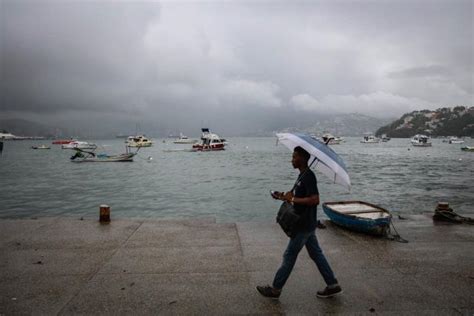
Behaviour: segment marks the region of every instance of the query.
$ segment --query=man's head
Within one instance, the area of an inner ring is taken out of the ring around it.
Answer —
[[[308,162],[310,158],[310,155],[306,150],[299,146],[298,146],[294,148],[292,159],[292,164],[295,169],[304,167],[308,165]]]

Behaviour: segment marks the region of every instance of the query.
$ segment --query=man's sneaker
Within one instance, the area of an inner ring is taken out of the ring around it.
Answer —
[[[324,298],[328,298],[336,295],[342,293],[342,290],[340,286],[338,284],[337,286],[331,287],[327,287],[322,291],[318,291],[317,293],[317,297]]]
[[[268,286],[257,286],[256,288],[257,290],[262,296],[274,299],[278,299],[281,293],[281,290],[274,289],[273,287],[266,285]]]

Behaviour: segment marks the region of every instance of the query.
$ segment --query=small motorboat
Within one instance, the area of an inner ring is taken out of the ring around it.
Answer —
[[[380,139],[370,134],[368,134],[364,136],[363,140],[359,141],[362,143],[367,144],[372,144],[379,143],[380,141]]]
[[[226,147],[227,143],[225,139],[221,138],[216,134],[209,132],[211,131],[207,128],[202,128],[202,138],[201,136],[202,143],[193,145],[192,148],[193,151],[216,151],[225,150],[225,145]]]
[[[37,146],[32,146],[31,148],[36,150],[39,149],[51,149],[51,147],[46,145],[41,145]]]
[[[392,216],[389,211],[379,206],[369,203],[361,201],[342,201],[340,202],[331,202],[323,203],[322,207],[325,213],[329,218],[333,222],[339,226],[355,231],[380,236],[386,235],[389,230]]]
[[[52,144],[57,145],[63,145],[68,144],[77,140],[73,139],[55,139],[57,140],[53,140]]]
[[[128,147],[134,147],[138,148],[145,147],[150,147],[153,145],[153,141],[143,135],[137,135],[135,136],[129,136],[126,141],[125,143],[126,143]]]
[[[194,144],[198,142],[198,141],[194,139],[190,139],[186,136],[182,134],[180,134],[179,138],[176,139],[172,142],[175,144]]]
[[[460,144],[464,143],[464,140],[459,138],[455,136],[451,137],[450,137],[448,141],[449,144]]]
[[[474,146],[464,146],[460,148],[462,149],[460,150],[470,152],[474,152]]]
[[[90,143],[82,141],[74,141],[67,144],[62,145],[62,149],[73,149],[77,148],[82,149],[96,149],[97,147],[97,145],[93,143]]]
[[[387,142],[391,140],[392,139],[385,134],[384,133],[381,137],[382,142]]]
[[[417,134],[411,140],[411,144],[416,147],[431,147],[432,145],[431,141],[429,137],[425,135]]]
[[[336,137],[329,133],[326,133],[322,135],[321,140],[326,144],[331,145],[335,145],[339,144],[344,141],[342,137]]]

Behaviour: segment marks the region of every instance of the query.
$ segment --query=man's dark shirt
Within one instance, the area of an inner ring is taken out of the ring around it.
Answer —
[[[295,227],[295,232],[305,232],[315,230],[317,225],[317,205],[311,206],[303,205],[294,203],[294,207],[295,211],[301,217]],[[316,177],[312,170],[307,170],[303,177],[299,182],[295,189],[295,197],[300,198],[308,197],[314,195],[319,195]]]

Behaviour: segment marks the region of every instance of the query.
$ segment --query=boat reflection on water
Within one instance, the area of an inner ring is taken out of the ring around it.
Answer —
[[[44,149],[49,150],[47,149],[51,149],[51,147],[43,144],[43,145],[36,146],[32,146],[31,148],[37,150]]]

